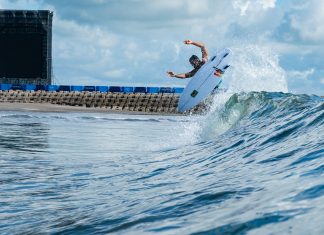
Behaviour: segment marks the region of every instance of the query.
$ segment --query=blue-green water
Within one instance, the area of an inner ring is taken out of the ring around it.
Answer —
[[[278,93],[254,92],[227,96],[219,94],[209,113],[199,116],[144,116],[86,113],[0,112],[0,234],[105,234],[109,233],[126,234],[279,234],[324,234],[324,100],[316,96],[294,95]]]

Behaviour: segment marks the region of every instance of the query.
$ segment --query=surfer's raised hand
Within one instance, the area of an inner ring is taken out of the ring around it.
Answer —
[[[185,40],[184,43],[188,45],[188,44],[192,44],[194,42],[191,40]]]

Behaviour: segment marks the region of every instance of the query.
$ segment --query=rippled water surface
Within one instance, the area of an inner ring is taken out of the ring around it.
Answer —
[[[230,95],[218,94],[209,113],[198,116],[144,116],[86,113],[0,112],[0,234],[101,234],[109,233],[132,234],[234,234],[238,233],[261,234],[324,234],[324,100],[316,96],[296,95],[277,93],[254,92]]]

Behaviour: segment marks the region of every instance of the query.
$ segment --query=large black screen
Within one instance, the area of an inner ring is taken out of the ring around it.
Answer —
[[[42,78],[42,33],[5,33],[1,32],[0,35],[0,77],[11,78]]]

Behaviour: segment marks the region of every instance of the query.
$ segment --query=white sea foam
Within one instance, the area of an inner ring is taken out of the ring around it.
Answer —
[[[232,48],[234,54],[232,63],[232,67],[227,74],[223,78],[229,80],[229,86],[228,88],[229,92],[235,93],[243,91],[245,92],[254,91],[283,92],[288,92],[288,88],[286,78],[286,73],[279,63],[279,56],[272,51],[271,48],[265,46],[249,45],[244,45],[242,46]]]
[[[228,86],[226,91],[217,93],[212,99],[209,99],[210,105],[209,112],[199,118],[195,117],[192,117],[187,125],[183,126],[184,130],[181,134],[181,138],[186,139],[191,143],[203,140],[207,140],[224,133],[237,123],[248,110],[245,109],[250,108],[251,110],[252,106],[247,107],[237,104],[227,111],[225,105],[229,98],[236,93],[256,91],[279,92],[288,92],[286,77],[286,72],[279,66],[279,56],[272,52],[270,48],[264,46],[250,45],[231,46],[234,53],[232,65],[224,75],[224,83]]]

